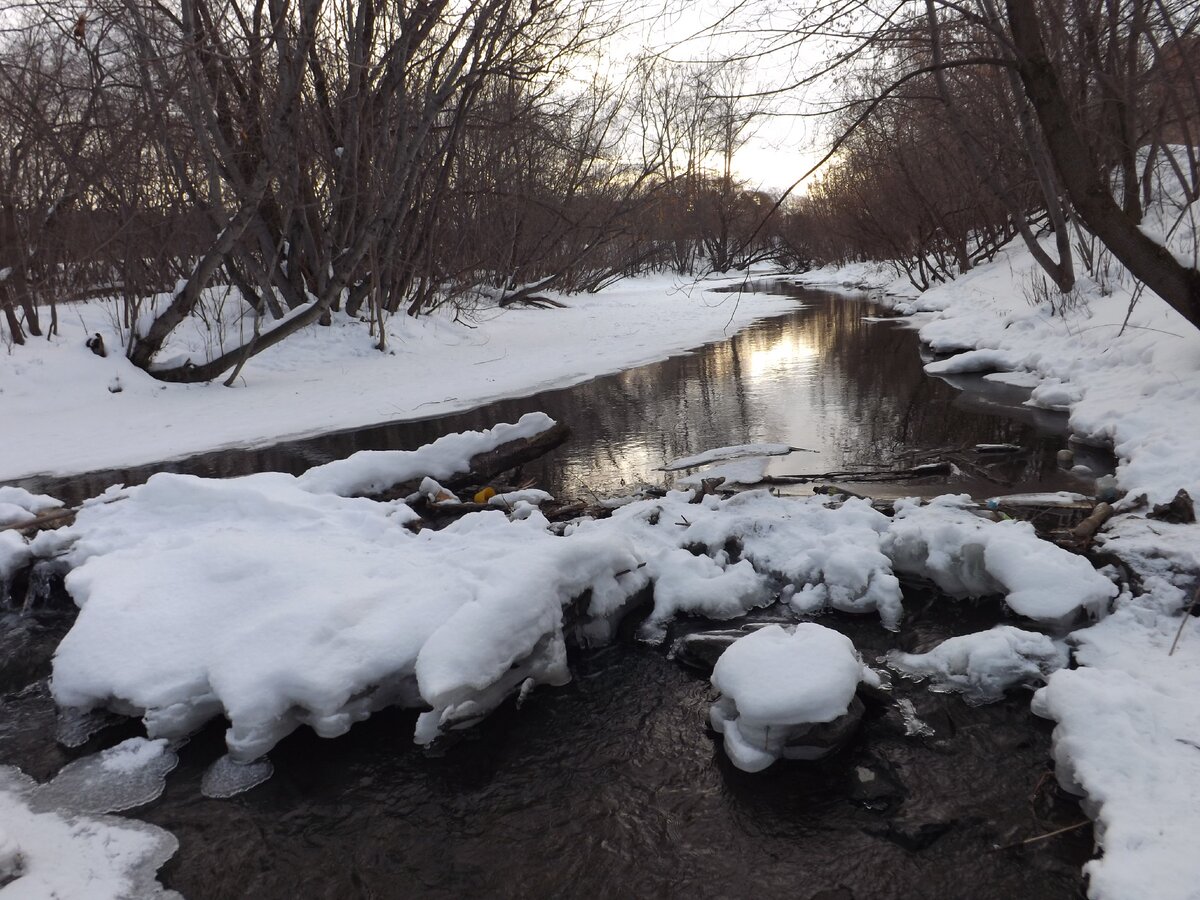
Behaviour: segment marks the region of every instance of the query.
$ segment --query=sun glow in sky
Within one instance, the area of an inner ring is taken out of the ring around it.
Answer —
[[[603,51],[607,65],[615,70],[621,63],[648,52],[674,62],[700,61],[753,53],[758,44],[753,32],[739,30],[736,19],[727,17],[732,9],[746,10],[745,4],[734,0],[661,0],[659,7],[638,7],[642,15],[606,43]],[[800,113],[812,113],[812,108],[800,94],[791,92],[769,99],[765,111],[752,129],[754,133],[734,155],[734,175],[747,182],[750,188],[776,193],[788,188],[820,159],[825,150],[814,119]],[[797,72],[812,64],[813,51],[808,48],[787,53],[778,52],[750,59],[751,81],[744,86],[747,91],[773,91],[796,80]]]

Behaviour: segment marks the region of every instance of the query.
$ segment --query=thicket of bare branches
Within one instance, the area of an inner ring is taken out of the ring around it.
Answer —
[[[763,201],[734,179],[731,160],[758,112],[740,98],[734,66],[719,64],[672,76],[680,89],[665,107],[639,82],[580,77],[615,13],[601,0],[464,0],[94,0],[80,11],[40,2],[13,12],[0,40],[0,306],[13,343],[45,331],[40,310],[99,295],[119,296],[128,358],[162,380],[193,381],[235,376],[246,359],[340,310],[369,322],[383,349],[389,315],[420,313],[487,294],[504,305],[548,288],[591,289],[623,274],[669,265],[683,271],[744,265],[771,247],[769,231],[744,241],[761,223]],[[199,359],[167,359],[162,352],[179,328],[206,309],[215,288],[237,299],[237,334]]]
[[[1151,196],[1173,196],[1178,217],[1200,196],[1196,149],[1200,139],[1200,8],[1174,0],[1027,0],[861,4],[835,0],[805,8],[786,33],[786,53],[822,42],[826,49],[819,77],[841,76],[837,154],[806,197],[793,205],[790,231],[806,236],[812,256],[820,259],[885,258],[896,260],[920,288],[969,268],[1013,235],[1020,235],[1060,292],[1074,287],[1080,247],[1097,238],[1129,271],[1200,327],[1200,278],[1194,253],[1186,259],[1168,249],[1174,223],[1168,209],[1165,234],[1148,234],[1141,226]]]

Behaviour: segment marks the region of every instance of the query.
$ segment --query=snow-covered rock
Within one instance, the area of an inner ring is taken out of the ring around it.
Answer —
[[[1067,620],[1081,612],[1095,617],[1103,614],[1118,591],[1115,585],[1095,570],[1085,558],[1070,553],[1038,537],[1030,523],[1010,520],[995,522],[974,515],[970,497],[946,495],[922,505],[915,501],[898,501],[894,520],[883,539],[882,550],[889,556],[896,572],[927,578],[954,597],[977,597],[1001,594],[1013,612],[1033,620],[1052,623]]]
[[[1013,686],[1041,684],[1053,672],[1065,666],[1069,660],[1069,652],[1063,642],[1056,642],[1046,635],[999,624],[991,630],[949,638],[927,653],[913,654],[892,650],[886,656],[888,666],[910,677],[931,679],[931,689],[938,691],[959,691],[970,703],[987,703],[1002,699],[1005,691]]]
[[[710,724],[723,735],[725,749],[733,764],[747,772],[761,771],[779,758],[816,759],[834,750],[853,731],[862,712],[855,695],[859,682],[866,679],[878,684],[877,677],[864,666],[849,638],[816,623],[802,623],[788,629],[772,624],[735,641],[718,659],[710,680],[721,696],[710,710]]]

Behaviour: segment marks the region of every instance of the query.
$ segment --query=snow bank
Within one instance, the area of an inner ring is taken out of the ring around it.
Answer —
[[[1197,527],[1127,515],[1116,518],[1101,539],[1105,549],[1123,558],[1140,577],[1145,592],[1139,596],[1122,595],[1112,616],[1071,636],[1079,669],[1054,673],[1035,697],[1034,711],[1055,721],[1053,748],[1059,782],[1084,797],[1084,807],[1095,820],[1097,837],[1104,854],[1087,865],[1091,895],[1102,899],[1148,896],[1170,900],[1194,899],[1200,879],[1200,860],[1193,847],[1200,795],[1200,620],[1189,618],[1172,654],[1180,626],[1179,611],[1192,600],[1200,571],[1200,542]]]
[[[1010,371],[1018,367],[1018,357],[1011,353],[992,349],[974,349],[959,353],[947,359],[931,362],[923,366],[926,372],[933,375],[943,375],[988,372]]]
[[[1200,880],[1200,860],[1193,847],[1200,803],[1200,700],[1200,645],[1190,623],[1181,645],[1171,657],[1167,654],[1200,570],[1200,527],[1144,520],[1129,501],[1099,539],[1137,571],[1144,593],[1141,597],[1120,596],[1110,617],[1072,637],[1078,669],[1053,672],[1035,700],[1035,710],[1056,720],[1055,756],[1061,781],[1087,793],[1086,807],[1095,818],[1102,856],[1088,864],[1089,896],[1102,900],[1124,900],[1132,897],[1195,898]],[[993,261],[913,299],[912,294],[887,301],[900,311],[932,310],[920,319],[921,338],[937,351],[981,350],[1007,354],[1008,367],[1029,373],[1020,381],[1033,389],[1030,405],[1068,411],[1071,431],[1082,443],[1112,448],[1119,461],[1116,478],[1130,499],[1145,496],[1146,507],[1170,501],[1181,488],[1200,499],[1200,475],[1195,448],[1200,445],[1200,332],[1106,258],[1095,281],[1083,273],[1071,298],[1049,297],[1036,289],[1041,276],[1027,249],[1013,244]],[[1173,233],[1173,248],[1193,262],[1198,208],[1179,198],[1161,197],[1148,208],[1144,228],[1157,234]],[[955,572],[963,580],[977,578],[987,568],[979,558],[973,570]]]
[[[1056,642],[1044,634],[1026,631],[1012,626],[999,625],[991,630],[947,639],[926,654],[911,654],[893,650],[886,657],[888,666],[910,677],[931,679],[931,688],[936,691],[959,691],[969,703],[986,703],[1000,700],[1010,686],[1042,684],[1049,674],[1068,665],[1069,654],[1064,644]]]
[[[811,759],[827,754],[835,745],[814,738],[812,726],[835,722],[849,713],[859,682],[868,677],[876,684],[878,679],[864,667],[850,639],[833,630],[810,622],[787,629],[771,624],[735,641],[718,659],[710,680],[721,696],[709,711],[712,727],[723,735],[726,752],[737,767],[751,773],[762,770],[781,757]]]
[[[39,785],[13,767],[0,767],[0,887],[6,898],[84,898],[94,900],[159,897],[179,898],[177,893],[165,890],[154,880],[158,868],[173,855],[179,844],[171,834],[151,825],[111,816],[91,817],[63,809],[49,810],[38,805]]]
[[[0,422],[22,424],[6,431],[0,462],[0,482],[35,473],[68,473],[148,463],[230,446],[247,446],[342,429],[449,414],[661,360],[730,335],[756,321],[794,309],[798,301],[781,295],[716,293],[711,282],[660,275],[625,280],[598,293],[558,297],[568,309],[483,309],[464,324],[451,309],[420,318],[396,315],[386,322],[388,353],[374,349],[380,339],[356,318],[336,313],[330,326],[311,326],[250,360],[235,386],[163,384],[135,368],[119,354],[98,358],[84,346],[85,339],[98,331],[110,348],[124,346],[113,304],[99,301],[72,306],[72,316],[62,318],[58,334],[0,354]],[[175,335],[163,354],[199,360],[230,339],[196,325],[192,332]],[[121,393],[110,393],[106,385],[119,378]],[[225,320],[238,327],[229,309]]]
[[[926,578],[954,597],[976,597],[1001,594],[1013,612],[1034,620],[1052,623],[1064,621],[1082,612],[1094,617],[1103,614],[1118,591],[1115,585],[1095,570],[1087,560],[1038,538],[1031,524],[1017,521],[992,522],[974,514],[968,495],[935,497],[926,507],[912,501],[898,501],[896,515],[881,546],[898,572]]]

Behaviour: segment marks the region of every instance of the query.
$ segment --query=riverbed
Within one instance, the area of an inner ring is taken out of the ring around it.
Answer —
[[[192,897],[623,896],[974,897],[1069,897],[1083,894],[1079,868],[1091,853],[1090,827],[1022,845],[1085,818],[1049,777],[1049,724],[1030,715],[1025,692],[983,708],[900,681],[890,701],[871,704],[863,731],[848,747],[821,763],[779,764],[755,776],[733,769],[705,722],[712,693],[706,678],[668,658],[667,647],[638,643],[629,626],[611,647],[574,653],[572,684],[537,692],[432,753],[412,746],[413,712],[380,713],[335,741],[296,732],[271,753],[277,772],[269,782],[231,800],[208,800],[199,793],[200,774],[223,752],[221,726],[212,724],[188,743],[161,799],[131,814],[173,831],[182,847],[162,871],[162,882]],[[771,463],[777,475],[885,465],[914,452],[1007,442],[1021,448],[986,480],[962,472],[928,487],[983,493],[1087,487],[1054,463],[1066,437],[1065,417],[1023,408],[1021,392],[979,383],[971,394],[923,374],[916,335],[867,300],[802,291],[803,308],[686,355],[567,389],[491,405],[470,414],[349,432],[262,449],[211,454],[161,466],[22,484],[74,501],[116,482],[137,483],[157,468],[220,476],[272,468],[295,472],[363,448],[413,448],[444,433],[482,427],[540,409],[572,425],[574,438],[526,472],[561,497],[607,496],[670,477],[656,470],[667,460],[720,445],[776,440],[808,450]],[[0,759],[43,780],[69,759],[137,732],[125,724],[70,753],[53,743],[53,712],[45,686],[48,653],[70,621],[59,596],[44,612],[0,624],[5,667]],[[888,649],[925,650],[946,636],[984,629],[1005,618],[998,602],[955,602],[914,585],[906,587],[907,620],[900,636],[884,631],[875,617],[823,616],[821,622],[849,634],[870,663]],[[706,626],[691,620],[675,632]]]

